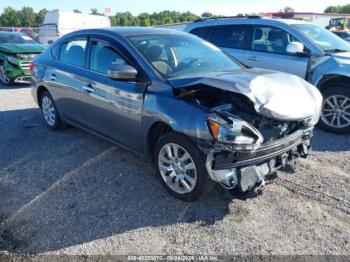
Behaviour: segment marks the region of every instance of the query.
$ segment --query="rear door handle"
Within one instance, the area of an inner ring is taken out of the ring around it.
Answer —
[[[83,86],[83,90],[87,92],[87,93],[91,93],[95,91],[95,90],[91,84],[88,84]]]
[[[51,81],[55,81],[57,78],[55,74],[54,73],[50,75],[50,79]]]
[[[247,57],[248,60],[253,61],[257,61],[260,59],[258,57],[254,56],[251,56]]]

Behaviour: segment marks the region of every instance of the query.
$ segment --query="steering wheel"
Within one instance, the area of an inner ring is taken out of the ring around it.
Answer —
[[[176,71],[179,71],[184,70],[188,68],[192,65],[197,62],[197,64],[196,64],[198,67],[201,66],[204,61],[201,60],[196,58],[187,58],[183,59],[178,65],[177,64]]]

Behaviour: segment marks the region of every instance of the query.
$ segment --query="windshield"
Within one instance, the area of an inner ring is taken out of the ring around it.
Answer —
[[[16,33],[11,33],[1,34],[0,32],[0,44],[6,43],[7,44],[26,44],[35,43],[35,41],[30,37],[24,34]]]
[[[311,24],[297,24],[293,26],[296,28],[307,36],[321,49],[326,52],[349,52],[350,50],[350,44],[348,43],[331,32],[325,29],[315,25]]]
[[[129,38],[135,46],[143,55],[150,64],[160,73],[166,78],[173,78],[194,75],[201,75],[214,72],[229,71],[241,68],[240,64],[225,54],[218,48],[211,44],[195,36],[188,34],[159,34],[157,35],[151,35],[133,36]]]

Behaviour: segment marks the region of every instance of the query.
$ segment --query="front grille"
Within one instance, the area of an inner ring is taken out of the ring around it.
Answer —
[[[20,64],[19,64],[22,69],[28,71],[30,70],[30,62],[26,61],[28,62],[20,62]]]

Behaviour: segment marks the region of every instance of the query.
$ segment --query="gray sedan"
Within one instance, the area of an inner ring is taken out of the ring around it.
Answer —
[[[309,153],[312,131],[319,118],[322,98],[317,89],[297,76],[271,71],[246,68],[211,44],[195,36],[186,33],[154,28],[113,28],[109,29],[83,30],[63,36],[42,54],[36,57],[32,67],[33,84],[32,95],[41,108],[46,125],[53,130],[61,129],[69,125],[81,128],[117,144],[154,163],[161,182],[170,193],[183,200],[190,201],[200,197],[214,181],[229,189],[252,193],[261,191],[267,177],[296,157],[306,157]]]

